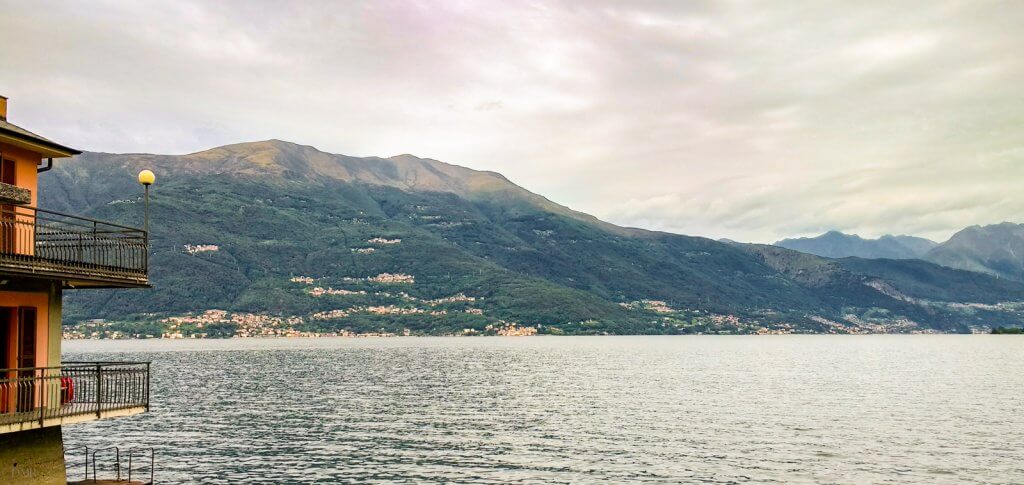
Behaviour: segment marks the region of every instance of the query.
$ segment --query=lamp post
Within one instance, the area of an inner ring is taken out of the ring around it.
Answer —
[[[138,175],[138,182],[144,186],[144,254],[146,266],[148,267],[149,235],[149,188],[155,181],[155,176],[153,172],[149,170],[141,170]]]

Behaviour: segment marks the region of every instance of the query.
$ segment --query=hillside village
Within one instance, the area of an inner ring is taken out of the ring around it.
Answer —
[[[122,322],[92,319],[65,326],[64,339],[113,339],[136,338],[186,339],[219,338],[258,338],[391,337],[436,334],[381,324],[379,328],[355,330],[345,322],[360,317],[383,320],[393,318],[445,318],[457,315],[481,318],[470,321],[477,324],[445,333],[452,336],[532,336],[542,334],[562,334],[561,328],[542,325],[525,325],[502,319],[485,319],[484,299],[460,293],[435,299],[423,299],[410,295],[406,289],[416,285],[416,277],[412,274],[383,272],[373,276],[361,277],[344,276],[336,280],[336,284],[361,287],[352,289],[332,286],[327,278],[299,275],[291,276],[286,280],[311,298],[335,298],[340,308],[288,316],[210,309],[183,314],[159,316],[153,315],[136,322]],[[721,314],[674,308],[664,300],[645,299],[619,303],[621,308],[653,317],[667,333],[726,334],[778,334],[807,333],[800,326],[785,323],[768,324],[743,319],[734,314]],[[888,322],[865,321],[853,314],[845,316],[842,322],[816,316],[810,318],[821,326],[818,332],[845,334],[904,333],[934,333],[931,329],[921,328],[914,322],[904,319]],[[400,245],[402,238],[371,237],[365,241],[371,246],[351,249],[357,254],[372,255],[377,248]],[[183,247],[185,253],[195,256],[220,251],[220,246],[212,244],[188,244]],[[345,304],[346,297],[357,297],[361,300],[387,301],[392,303],[370,304]],[[586,321],[579,324],[584,327],[591,323]]]
[[[213,309],[187,314],[148,319],[144,325],[149,331],[133,331],[130,324],[93,319],[66,326],[64,332],[64,339],[162,338],[167,339],[200,338],[335,337],[379,337],[408,336],[414,333],[406,327],[399,332],[381,331],[357,332],[342,328],[327,330],[317,322],[337,322],[356,315],[377,316],[429,316],[438,317],[458,313],[483,317],[484,309],[468,306],[479,299],[461,293],[436,299],[420,299],[403,292],[355,290],[318,286],[320,279],[308,276],[292,276],[288,282],[304,287],[303,292],[313,297],[341,297],[354,295],[399,300],[404,304],[359,305],[302,315],[280,316]],[[523,325],[498,319],[479,328],[464,328],[452,335],[530,336],[538,334],[537,327]],[[382,273],[375,276],[363,278],[344,277],[342,283],[372,283],[384,286],[414,285],[416,279],[411,275],[400,273]],[[370,241],[396,245],[400,240],[378,239]],[[454,305],[460,308],[445,308]]]
[[[461,314],[481,317],[485,315],[481,299],[461,293],[437,299],[420,299],[402,291],[369,291],[319,286],[321,279],[308,276],[292,276],[289,282],[302,287],[305,293],[316,298],[353,296],[398,299],[402,304],[356,305],[302,315],[285,316],[211,309],[185,314],[159,317],[154,315],[139,322],[122,322],[92,319],[65,326],[63,337],[67,339],[116,339],[139,338],[184,339],[223,338],[258,338],[389,337],[425,335],[409,328],[356,331],[344,326],[345,320],[355,317],[406,317],[417,318],[440,317]],[[677,333],[714,334],[778,334],[806,333],[796,326],[784,323],[769,325],[746,321],[735,315],[726,315],[672,308],[667,302],[660,300],[639,300],[619,304],[626,309],[657,317],[664,327],[672,327]],[[844,323],[820,317],[811,317],[824,328],[823,333],[850,334],[908,333],[936,333],[909,320],[881,323],[864,321],[850,314]],[[526,325],[500,319],[445,334],[451,336],[500,336],[515,337],[562,333],[556,326]],[[361,278],[342,278],[346,282],[370,282],[392,287],[415,284],[413,275],[383,273],[373,277]]]

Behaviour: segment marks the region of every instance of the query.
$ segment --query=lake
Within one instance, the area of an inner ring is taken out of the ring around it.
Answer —
[[[64,427],[66,445],[152,446],[157,450],[157,482],[274,483],[372,481],[431,481],[489,483],[678,482],[989,483],[1024,482],[1024,337],[969,335],[871,336],[756,336],[294,339],[64,341],[65,360],[152,360],[152,413]]]

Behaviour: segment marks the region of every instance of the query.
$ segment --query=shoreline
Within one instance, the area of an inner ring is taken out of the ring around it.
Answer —
[[[528,338],[617,337],[769,337],[792,336],[841,336],[846,337],[869,336],[954,336],[1017,335],[986,332],[975,332],[967,333],[945,332],[867,333],[808,333],[779,333],[775,334],[745,333],[701,333],[679,334],[545,334],[508,336],[504,335],[468,335],[458,334],[436,335],[340,335],[302,336],[198,337],[174,338],[155,337],[99,338],[62,338],[62,341],[190,341],[207,340],[211,341],[254,340],[312,340],[339,339],[358,340],[362,339],[445,338],[471,339],[478,338],[499,338],[506,339]]]

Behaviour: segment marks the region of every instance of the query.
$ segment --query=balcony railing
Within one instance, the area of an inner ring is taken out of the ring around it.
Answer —
[[[2,206],[0,210],[0,270],[10,273],[48,276],[72,280],[80,279],[86,281],[114,286],[145,286],[148,281],[148,234],[142,229],[25,206]]]
[[[97,362],[93,363],[69,363],[59,367],[44,367],[9,369],[0,369],[0,433],[140,413],[149,410],[150,376],[148,362]]]

